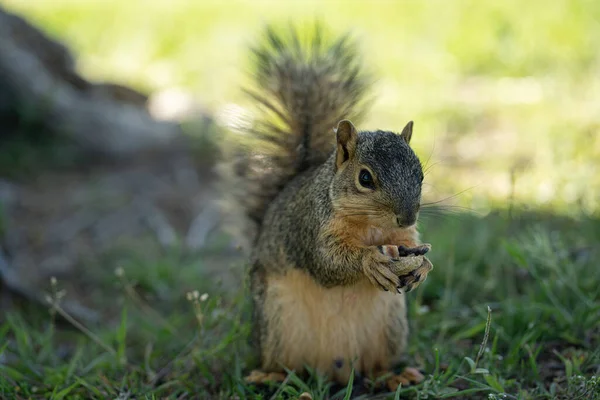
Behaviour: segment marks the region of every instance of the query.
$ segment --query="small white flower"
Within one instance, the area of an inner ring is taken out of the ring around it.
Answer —
[[[121,267],[117,267],[115,270],[115,275],[118,277],[122,277],[124,274],[124,269]]]
[[[203,302],[207,300],[209,296],[207,293],[203,293],[200,297],[200,301]]]

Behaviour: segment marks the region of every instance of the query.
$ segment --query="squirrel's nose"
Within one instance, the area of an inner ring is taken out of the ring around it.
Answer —
[[[409,215],[396,215],[396,221],[398,225],[398,226],[402,228],[411,226],[415,224],[416,222],[416,214],[413,214]]]

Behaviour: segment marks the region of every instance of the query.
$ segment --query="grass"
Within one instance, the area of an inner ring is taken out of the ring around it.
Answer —
[[[426,381],[415,387],[400,388],[400,398],[594,399],[600,398],[600,271],[597,267],[600,222],[591,218],[569,219],[514,211],[511,219],[499,212],[482,218],[465,214],[423,219],[423,233],[435,247],[430,256],[436,268],[422,287],[409,294],[411,334],[408,362],[425,370]],[[217,286],[214,277],[207,276],[203,263],[209,256],[187,259],[175,251],[152,263],[132,253],[107,263],[104,270],[116,269],[117,273],[94,278],[104,306],[116,309],[113,325],[99,324],[78,327],[61,318],[60,298],[60,281],[47,287],[52,304],[45,311],[24,305],[24,312],[7,315],[0,330],[4,362],[0,367],[0,394],[5,398],[274,398],[295,398],[306,390],[316,399],[355,397],[366,398],[370,393],[358,381],[350,388],[335,387],[315,376],[305,382],[293,375],[284,386],[267,390],[248,386],[241,380],[252,357],[246,342],[249,331],[246,296],[239,283]],[[242,262],[234,258],[226,270],[241,278]]]
[[[600,399],[600,248],[600,176],[597,172],[600,159],[598,49],[600,44],[599,3],[589,0],[475,2],[378,2],[374,5],[356,2],[239,2],[226,7],[216,2],[146,1],[2,0],[4,6],[24,14],[67,43],[77,52],[79,69],[90,78],[115,80],[151,92],[175,86],[191,91],[217,115],[232,103],[247,104],[238,96],[249,37],[263,21],[320,16],[336,30],[354,29],[362,42],[366,60],[379,76],[378,98],[366,126],[401,127],[410,118],[417,122],[413,141],[418,154],[434,166],[427,175],[428,197],[435,200],[458,193],[453,207],[423,213],[423,238],[434,245],[430,255],[435,267],[425,285],[408,294],[412,332],[407,362],[424,369],[427,381],[385,396],[391,398]],[[0,329],[0,398],[93,398],[295,398],[306,390],[316,399],[369,396],[357,381],[347,388],[337,388],[315,376],[305,382],[292,375],[285,385],[262,391],[241,381],[252,356],[246,343],[249,332],[246,294],[242,289],[243,259],[219,257],[227,251],[219,240],[207,252],[191,256],[176,249],[166,252],[127,248],[87,267],[84,285],[108,319],[99,322],[73,323],[60,307],[63,282],[48,283],[49,305],[44,309],[24,302],[2,318]],[[40,158],[17,140],[0,155],[1,174]],[[26,130],[36,129],[27,112],[22,119]]]

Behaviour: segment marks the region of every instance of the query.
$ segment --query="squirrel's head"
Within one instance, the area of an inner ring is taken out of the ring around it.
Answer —
[[[336,129],[337,145],[335,157],[335,173],[330,190],[331,199],[336,213],[342,217],[366,219],[373,225],[383,229],[404,228],[414,225],[417,219],[421,198],[421,188],[424,175],[420,161],[409,145],[411,140],[413,123],[409,122],[400,135],[387,131],[364,131],[358,132],[350,121],[342,120]]]

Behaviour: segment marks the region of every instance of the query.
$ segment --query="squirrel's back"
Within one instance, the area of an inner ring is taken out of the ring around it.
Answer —
[[[269,205],[292,179],[314,166],[322,164],[334,150],[335,138],[333,130],[340,120],[350,118],[357,121],[364,113],[367,102],[365,97],[371,82],[370,77],[364,72],[357,55],[356,46],[347,35],[332,41],[328,40],[321,26],[316,26],[306,35],[301,35],[295,28],[282,33],[272,26],[267,26],[260,44],[251,50],[253,86],[245,90],[256,106],[252,120],[239,126],[240,134],[235,143],[226,143],[225,154],[229,154],[228,160],[220,169],[228,199],[225,204],[226,212],[236,223],[238,236],[250,245],[254,243]],[[240,216],[244,222],[242,233],[239,228]]]

